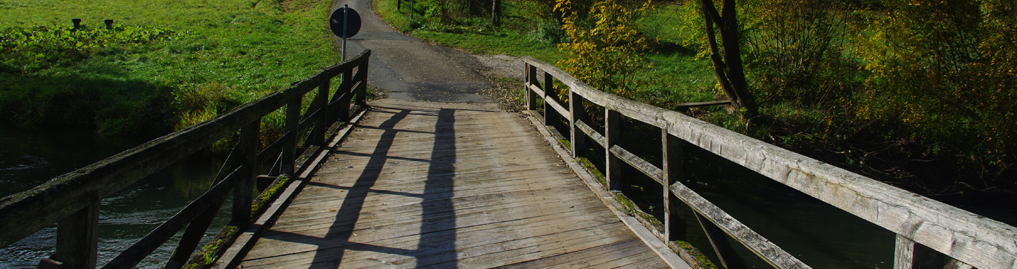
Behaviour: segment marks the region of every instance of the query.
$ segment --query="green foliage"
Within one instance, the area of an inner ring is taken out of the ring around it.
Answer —
[[[890,126],[898,125],[908,134],[906,138],[917,141],[927,147],[932,155],[938,155],[943,148],[952,149],[944,153],[955,154],[982,166],[983,173],[997,173],[1005,170],[1017,163],[1017,104],[1017,25],[1017,4],[1012,1],[915,1],[886,1],[886,14],[864,13],[864,31],[855,38],[857,55],[865,61],[864,70],[871,73],[856,104],[858,115],[862,118]],[[986,183],[980,188],[988,188],[1003,182]]]
[[[606,0],[594,3],[585,17],[576,15],[582,11],[575,10],[571,0],[559,0],[554,9],[569,15],[563,18],[563,28],[568,34],[570,43],[558,44],[560,48],[570,56],[557,63],[564,67],[565,72],[586,83],[601,90],[618,94],[622,96],[632,96],[637,89],[634,75],[649,66],[643,53],[650,48],[649,39],[639,31],[639,19],[652,8],[648,0],[642,6],[633,10],[622,5],[616,0]]]
[[[69,66],[77,63],[97,53],[106,55],[137,48],[142,45],[153,41],[170,39],[180,36],[169,30],[151,27],[133,26],[117,26],[112,30],[88,28],[76,30],[69,26],[57,26],[53,27],[40,26],[29,28],[12,27],[0,31],[0,72],[13,73],[26,73],[56,66]]]
[[[746,52],[746,63],[749,68],[751,81],[755,84],[756,96],[763,102],[790,102],[807,105],[826,105],[834,101],[838,101],[849,96],[840,69],[842,52],[845,39],[841,37],[845,32],[844,16],[839,16],[829,11],[831,7],[842,10],[834,2],[819,0],[787,0],[765,1],[746,1],[742,12]]]
[[[548,45],[556,45],[569,42],[568,34],[556,21],[543,21],[545,22],[538,23],[535,29],[528,34],[529,39],[536,42]]]

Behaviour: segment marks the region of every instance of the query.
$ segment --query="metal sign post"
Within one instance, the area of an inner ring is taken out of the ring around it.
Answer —
[[[344,20],[343,25],[342,47],[341,52],[341,60],[344,61],[346,60],[346,44],[347,38],[346,34],[349,27],[348,22],[348,9],[349,11],[348,5],[344,5],[343,12],[344,12],[343,19]]]
[[[361,27],[361,19],[358,13],[347,5],[343,5],[345,7],[334,10],[330,17],[330,28],[335,35],[342,38],[342,61],[346,61],[346,44],[347,38],[351,37],[357,34]]]

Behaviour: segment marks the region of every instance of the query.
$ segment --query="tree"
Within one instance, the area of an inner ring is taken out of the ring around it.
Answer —
[[[725,94],[731,101],[732,106],[744,117],[756,115],[756,108],[752,97],[748,93],[746,80],[739,45],[739,27],[736,13],[735,0],[724,0],[722,8],[723,14],[719,13],[712,0],[699,0],[704,20],[711,61],[714,67],[714,71]],[[715,34],[715,27],[720,33],[722,43],[723,53],[719,49]]]

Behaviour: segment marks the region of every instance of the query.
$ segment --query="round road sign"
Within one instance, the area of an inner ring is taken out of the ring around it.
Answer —
[[[361,27],[361,19],[358,13],[348,6],[334,10],[329,19],[330,28],[335,35],[342,38],[348,38],[357,34]]]

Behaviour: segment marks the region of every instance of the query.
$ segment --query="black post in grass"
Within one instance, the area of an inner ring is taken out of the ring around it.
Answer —
[[[79,18],[72,18],[73,28],[73,30],[77,30],[81,28],[80,22],[81,24],[81,19]]]
[[[111,19],[108,19],[104,20],[104,21],[107,30],[112,30],[113,28],[113,20]]]

